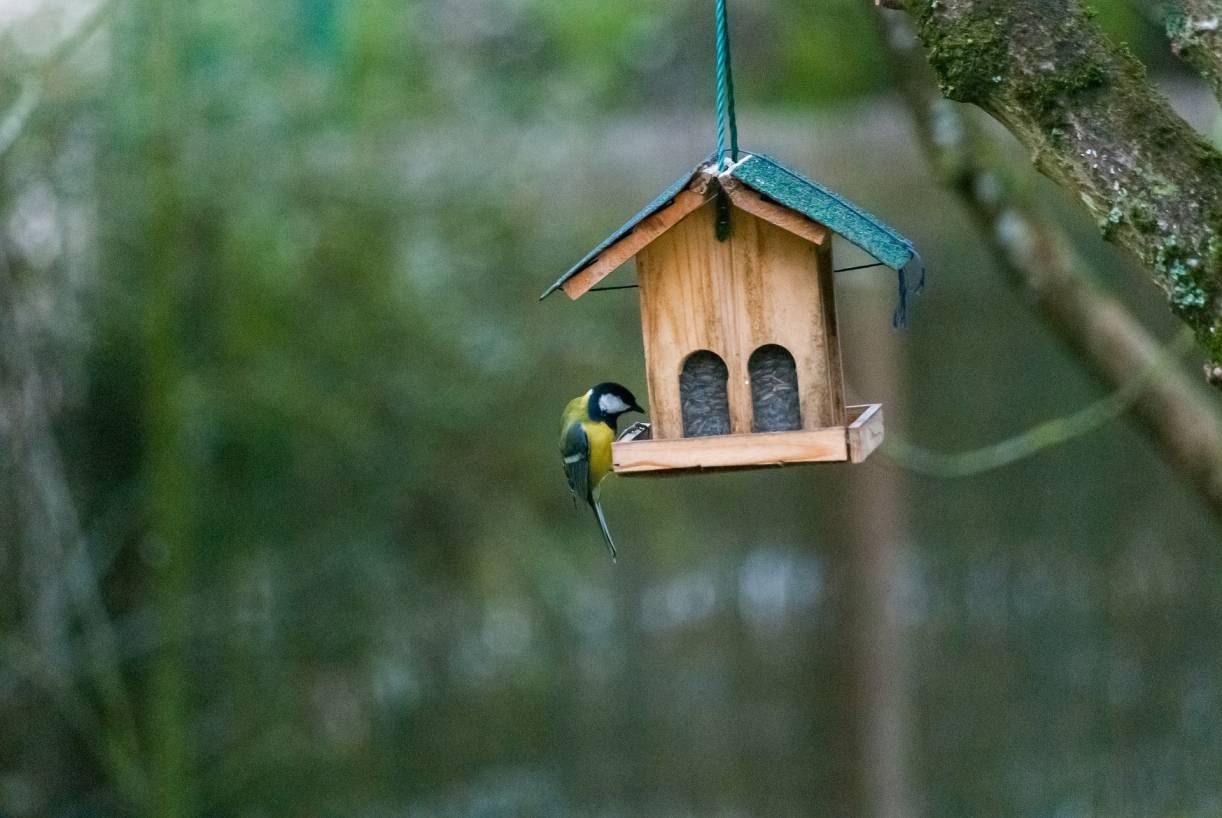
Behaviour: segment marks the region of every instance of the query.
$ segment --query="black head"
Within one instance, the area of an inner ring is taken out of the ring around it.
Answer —
[[[644,412],[630,391],[617,383],[606,382],[596,385],[591,389],[588,405],[588,413],[591,420],[605,422],[615,430],[618,417],[627,412]]]

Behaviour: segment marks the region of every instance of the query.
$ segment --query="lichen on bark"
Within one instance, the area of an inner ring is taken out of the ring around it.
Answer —
[[[1167,3],[1164,22],[1167,35],[1175,54],[1194,67],[1211,86],[1218,97],[1222,98],[1222,0],[1176,0]]]
[[[993,85],[1001,83],[1009,74],[1009,54],[1000,20],[986,15],[968,14],[957,20],[953,26],[939,27],[935,21],[936,2],[922,4],[919,16],[923,38],[928,48],[929,61],[939,76],[941,89],[945,96],[956,101],[979,104],[988,97]]]
[[[903,5],[917,17],[920,36],[946,97],[979,106],[1003,123],[1032,153],[1036,167],[1076,195],[1092,215],[1106,239],[1128,249],[1147,265],[1175,315],[1192,327],[1214,366],[1222,366],[1222,156],[1175,114],[1166,100],[1149,84],[1143,65],[1124,47],[1111,42],[1092,21],[1090,12],[1077,0],[911,0]]]

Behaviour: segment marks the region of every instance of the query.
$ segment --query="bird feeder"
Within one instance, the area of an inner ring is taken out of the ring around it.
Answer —
[[[910,241],[847,200],[765,156],[749,153],[726,165],[712,158],[682,177],[557,280],[543,295],[561,290],[575,301],[631,258],[636,260],[651,424],[613,443],[613,471],[627,475],[713,469],[735,469],[817,462],[862,462],[884,440],[881,404],[845,406],[833,273],[832,235],[840,235],[900,274],[900,302],[895,319],[902,322],[909,266],[920,261]]]

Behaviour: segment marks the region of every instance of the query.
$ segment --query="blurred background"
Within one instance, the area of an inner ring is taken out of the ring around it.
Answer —
[[[953,480],[911,469],[913,447],[951,454],[994,443],[1108,395],[997,275],[972,221],[926,166],[904,105],[893,93],[869,1],[731,1],[741,140],[834,187],[915,240],[931,272],[905,332],[891,331],[895,274],[882,268],[840,274],[837,288],[850,402],[884,402],[890,442],[861,466],[832,465],[671,479],[610,480],[603,498],[622,558],[611,566],[588,512],[572,508],[556,453],[559,413],[567,399],[608,378],[645,394],[637,299],[632,290],[535,300],[555,277],[714,146],[712,3],[683,0],[262,0],[0,0],[0,816],[433,816],[1222,815],[1222,548],[1207,508],[1125,417],[1007,466]],[[1001,134],[1015,182],[1067,228],[1117,292],[1162,340],[1179,328],[1146,278]],[[1210,134],[1218,108],[1136,4],[1096,0],[1099,23],[1142,58],[1183,115]],[[838,267],[869,260],[843,243]],[[632,283],[631,264],[605,283]]]

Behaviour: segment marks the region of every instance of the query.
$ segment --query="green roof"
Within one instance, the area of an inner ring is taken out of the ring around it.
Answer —
[[[869,213],[823,186],[783,166],[771,158],[760,154],[747,154],[744,159],[732,165],[728,172],[730,176],[768,199],[824,225],[899,274],[899,301],[894,320],[897,325],[904,324],[908,292],[920,289],[924,282],[924,270],[919,255],[910,241]],[[632,232],[641,221],[670,204],[674,199],[711,160],[710,158],[680,178],[560,277],[540,298],[545,298],[596,260],[602,252]],[[909,274],[915,268],[920,274],[913,288],[908,285]]]

